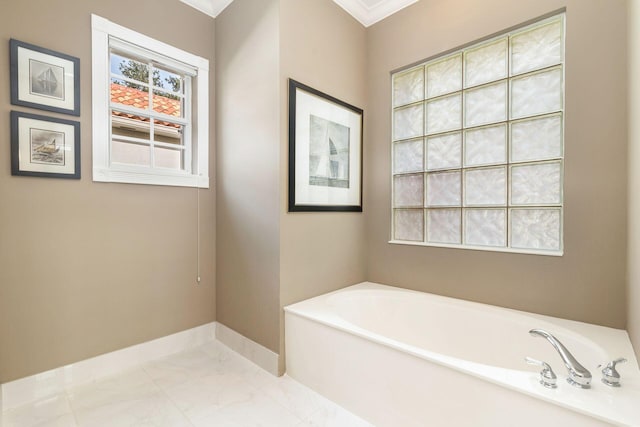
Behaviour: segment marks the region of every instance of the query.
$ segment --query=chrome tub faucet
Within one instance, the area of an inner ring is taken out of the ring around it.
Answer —
[[[623,358],[619,358],[614,360],[607,364],[605,368],[601,371],[603,376],[601,381],[606,385],[613,387],[620,387],[620,376],[616,368],[616,364],[621,363],[627,362],[627,359]],[[598,365],[598,368],[602,367],[602,365]]]
[[[591,373],[578,362],[564,345],[556,338],[551,334],[544,330],[540,329],[533,329],[528,332],[533,336],[539,336],[547,339],[556,350],[562,359],[568,371],[568,376],[567,381],[572,385],[585,389],[589,389],[592,376]]]

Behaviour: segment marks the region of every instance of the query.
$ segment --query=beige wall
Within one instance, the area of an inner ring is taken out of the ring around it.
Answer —
[[[91,12],[125,26],[214,61],[214,20],[175,0],[152,0],[99,2],[79,0],[23,0],[13,2],[0,16],[0,123],[2,152],[0,166],[0,383],[5,382],[210,322],[215,320],[215,215],[214,189],[200,191],[201,215],[201,284],[196,286],[197,206],[196,189],[136,185],[93,183],[91,177]],[[80,58],[81,96],[81,114],[79,118],[9,105],[9,37],[75,56]],[[81,121],[82,179],[78,181],[11,176],[9,156],[10,137],[9,110],[16,110]],[[213,130],[214,106],[211,102],[211,126]],[[211,163],[215,157],[212,143]]]
[[[279,318],[280,244],[279,227],[280,191],[279,81],[278,0],[235,0],[216,20],[217,154],[217,265],[217,320],[245,336],[276,352],[279,347]]]
[[[365,200],[368,238],[367,278],[372,281],[524,310],[620,328],[626,325],[625,285],[626,251],[627,130],[626,125],[626,4],[623,0],[422,0],[368,29],[368,113],[366,124]],[[567,6],[566,33],[565,221],[564,226],[565,254],[561,257],[540,256],[389,244],[390,224],[390,71],[467,43]]]
[[[355,105],[365,106],[365,29],[334,3],[326,0],[235,0],[216,20],[216,78],[218,110],[217,147],[217,185],[218,189],[217,224],[218,249],[217,256],[217,320],[277,353],[283,354],[282,306],[365,280],[364,235],[364,215],[357,213],[287,213],[288,141],[288,77],[293,78]]]
[[[366,101],[366,29],[332,1],[322,0],[280,0],[280,94],[281,109],[280,130],[280,154],[281,158],[280,179],[281,192],[280,196],[281,228],[280,266],[281,270],[280,297],[283,306],[366,280],[365,267],[366,233],[363,213],[288,213],[288,77],[363,109]],[[281,319],[281,341],[280,354],[284,355],[283,319]],[[365,110],[364,121],[370,120]],[[368,149],[366,135],[364,150]]]
[[[638,360],[640,359],[640,223],[640,122],[637,118],[640,114],[640,83],[637,78],[640,73],[640,0],[629,0],[628,20],[629,42],[628,46],[629,58],[628,76],[629,94],[629,109],[628,114],[629,122],[629,186],[628,191],[629,201],[628,216],[629,230],[628,253],[627,258],[628,262],[627,323],[627,328],[636,352]]]
[[[621,0],[423,0],[366,30],[330,0],[235,0],[215,21],[175,0],[89,2],[78,0],[21,0],[0,18],[4,46],[0,45],[0,69],[8,70],[8,38],[13,38],[81,57],[82,131],[82,181],[12,177],[7,156],[0,169],[0,383],[216,320],[274,351],[283,354],[283,305],[366,280],[617,327],[628,326],[636,347],[640,345],[640,269],[633,263],[639,248],[636,172],[629,168],[629,249],[627,253],[626,78],[626,3]],[[407,246],[388,245],[390,217],[390,71],[565,6],[567,10],[565,225],[565,254],[562,258]],[[201,285],[195,286],[196,228],[196,190],[181,188],[95,183],[91,182],[91,79],[90,12],[207,58],[215,65],[215,109],[212,89],[211,128],[218,140],[211,158],[216,190],[201,190]],[[288,81],[289,77],[365,109],[364,213],[287,213]],[[10,106],[8,72],[0,80],[0,129],[4,129],[5,148],[9,146],[9,110],[39,111]],[[632,143],[630,162],[640,162]],[[629,286],[625,290],[625,268],[629,263]],[[57,18],[64,18],[65,30],[60,32]],[[638,131],[630,119],[633,142]]]

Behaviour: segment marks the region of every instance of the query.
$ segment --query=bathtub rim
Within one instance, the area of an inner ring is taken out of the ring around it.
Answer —
[[[298,316],[323,325],[421,359],[473,376],[500,386],[594,418],[609,423],[625,426],[640,426],[640,411],[634,411],[634,403],[640,400],[640,371],[626,331],[618,329],[597,325],[464,300],[371,282],[363,282],[286,306],[284,306],[286,330],[286,315]],[[487,365],[437,353],[392,339],[349,322],[333,311],[329,316],[318,316],[317,311],[326,314],[328,300],[335,294],[361,290],[382,290],[427,296],[441,302],[507,312],[520,316],[524,316],[565,329],[584,337],[585,330],[587,339],[610,354],[612,354],[591,337],[595,330],[617,337],[608,337],[607,342],[624,340],[624,353],[633,369],[626,369],[623,374],[623,387],[616,389],[603,385],[600,381],[600,370],[593,370],[592,389],[587,390],[575,389],[566,383],[564,370],[557,372],[559,388],[552,390],[542,387],[538,382],[538,372],[534,369],[517,370]],[[615,396],[617,405],[605,404],[608,400],[610,403]]]

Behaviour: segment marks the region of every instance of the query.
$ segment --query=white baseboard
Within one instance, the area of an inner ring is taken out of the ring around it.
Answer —
[[[68,388],[89,382],[101,377],[107,376],[140,364],[205,344],[214,340],[216,336],[216,321],[201,326],[102,355],[65,366],[0,385],[0,409],[5,410],[38,400],[45,397],[63,392]]]
[[[278,368],[279,356],[278,354],[247,338],[230,328],[218,322],[216,328],[216,338],[221,342],[233,350],[275,376],[279,375]]]
[[[277,376],[279,355],[216,321],[198,327],[115,351],[0,385],[0,410],[11,409],[46,397],[64,392],[68,388],[87,383],[95,380],[159,358],[200,346],[216,339],[273,375]]]

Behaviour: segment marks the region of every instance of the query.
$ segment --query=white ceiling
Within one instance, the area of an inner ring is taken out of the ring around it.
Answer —
[[[349,13],[363,25],[367,27],[420,0],[332,0]],[[189,5],[206,14],[215,17],[225,9],[233,0],[179,0],[182,2]]]

